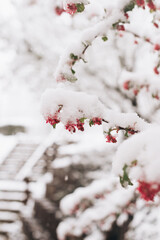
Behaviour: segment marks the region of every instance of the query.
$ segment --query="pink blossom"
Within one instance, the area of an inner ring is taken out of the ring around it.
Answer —
[[[76,13],[77,9],[77,6],[74,4],[67,4],[67,7],[65,11],[71,15],[74,15],[72,14]]]

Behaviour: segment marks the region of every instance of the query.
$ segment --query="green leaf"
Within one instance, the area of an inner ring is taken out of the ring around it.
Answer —
[[[131,167],[133,167],[137,165],[138,161],[137,160],[133,160],[131,163]]]
[[[135,5],[135,3],[136,2],[132,1],[124,7],[124,11],[125,13],[129,11],[132,11]]]
[[[90,119],[89,124],[90,128],[93,124],[94,126],[94,123],[92,119]]]
[[[119,22],[115,22],[117,23],[112,24],[113,29],[116,29],[118,24],[119,24]]]
[[[74,60],[78,60],[78,56],[77,56],[72,53],[70,54],[70,58]]]
[[[110,128],[107,133],[107,135],[111,135],[111,131],[114,131],[112,130],[114,129]]]
[[[107,41],[108,40],[107,36],[103,36],[102,39],[103,41]]]
[[[82,123],[85,123],[83,122],[87,119],[85,117],[78,120]]]
[[[120,176],[120,182],[122,186],[122,187],[126,187],[128,185],[133,185],[133,184],[130,179],[129,180],[127,169],[128,171],[128,166],[125,164],[123,168],[123,176]]]
[[[56,128],[56,124],[54,124],[52,125],[54,129]]]
[[[77,11],[78,12],[83,12],[85,8],[84,4],[82,3],[78,3],[77,5],[76,3]]]
[[[75,74],[76,73],[74,69],[73,71],[72,67],[71,70],[72,74]]]
[[[124,136],[127,137],[128,137],[128,129],[126,129]]]

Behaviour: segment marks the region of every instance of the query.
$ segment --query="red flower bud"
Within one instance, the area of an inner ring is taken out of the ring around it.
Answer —
[[[67,130],[72,133],[75,133],[76,131],[75,125],[76,126],[74,123],[68,122],[65,126],[66,130]]]
[[[138,89],[134,89],[133,92],[136,97],[139,92],[139,90]]]
[[[154,46],[154,50],[159,51],[160,49],[160,45],[159,44],[155,44]]]
[[[153,69],[155,73],[155,74],[159,75],[159,70],[158,72],[157,66]]]
[[[145,5],[145,4],[144,0],[136,0],[136,4],[139,6],[144,7]]]
[[[150,9],[154,11],[156,10],[156,6],[154,4],[152,0],[148,0],[148,4],[147,4]]]
[[[75,12],[76,14],[77,8],[75,4],[67,4],[67,7],[65,11],[71,15],[73,15]]]
[[[123,83],[123,87],[125,90],[129,90],[130,88],[130,81],[128,81],[130,80],[126,81]]]
[[[159,28],[159,25],[157,23],[153,23],[156,28]]]
[[[55,9],[56,14],[60,16],[64,11],[64,9],[57,6]]]
[[[98,124],[96,125],[101,125],[102,123],[102,119],[97,117],[93,118],[92,117],[93,124],[95,125]]]
[[[125,31],[125,29],[124,25],[118,25],[117,28],[118,31]]]
[[[147,201],[153,201],[155,196],[160,190],[160,185],[159,183],[151,182],[153,183],[148,183],[144,181],[139,181],[139,187],[137,189],[140,193],[142,198]]]
[[[106,136],[106,140],[107,138],[106,142],[111,143],[116,143],[117,142],[116,138],[109,134],[109,135]]]
[[[76,126],[78,130],[83,131],[84,131],[84,123],[79,120],[80,119],[77,119],[77,123]]]
[[[48,116],[46,120],[46,123],[51,123],[49,124],[54,125],[60,122],[60,121],[57,116],[57,114],[53,115],[55,116]]]
[[[128,13],[124,13],[124,15],[126,18],[127,20],[129,17]]]

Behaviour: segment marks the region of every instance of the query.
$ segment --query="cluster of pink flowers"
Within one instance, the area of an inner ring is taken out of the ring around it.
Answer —
[[[109,133],[106,137],[106,142],[111,143],[116,143],[117,141],[115,137],[110,134]]]
[[[137,189],[141,195],[142,198],[147,201],[153,201],[155,196],[160,190],[160,184],[155,182],[148,183],[148,182],[143,181],[139,181],[139,185]]]
[[[148,4],[147,4],[149,8],[153,11],[156,11],[156,7],[153,2],[152,0],[148,0]]]
[[[78,130],[83,131],[84,131],[84,122],[82,122],[78,119],[77,118],[77,122],[76,126]]]
[[[81,131],[84,131],[84,123],[85,117],[83,120],[83,118],[81,119],[77,119],[77,121],[78,122],[74,123],[70,121],[65,125],[66,130],[67,130],[72,133],[75,133],[76,132],[76,128]],[[95,118],[90,119],[90,126],[95,125],[101,125],[102,123],[102,119],[97,117],[93,117]]]
[[[130,129],[126,132],[131,135],[132,135],[136,133],[137,132],[133,129]]]
[[[117,30],[120,31],[125,31],[125,29],[124,25],[121,24],[120,26],[118,23],[117,28]]]
[[[93,119],[92,117],[93,125],[97,125],[95,124],[100,125],[102,124],[102,119],[97,117],[94,117]]]
[[[65,11],[71,15],[75,14],[77,10],[77,8],[76,4],[72,3],[73,4],[67,4],[67,7]]]
[[[145,1],[143,0],[136,0],[136,4],[141,7],[144,8],[145,6]]]
[[[83,131],[84,131],[84,125],[83,127],[84,123],[80,122],[80,120],[78,119],[76,124],[72,122],[68,122],[65,126],[65,129],[72,133],[75,133],[76,131],[76,126],[78,130]]]
[[[76,128],[80,131],[84,131],[84,122],[86,118],[81,118],[83,119],[78,119],[77,118],[76,123],[75,123],[71,121],[67,121],[69,122],[65,125],[65,129],[72,133],[75,133],[76,132]],[[46,123],[47,123],[51,124],[55,129],[56,125],[57,124],[61,121],[60,120],[58,117],[58,113],[60,112],[61,108],[59,108],[59,109],[52,117],[51,115],[46,118]],[[101,125],[102,123],[102,119],[98,117],[93,117],[95,118],[90,119],[90,126],[95,125]]]
[[[60,121],[58,118],[57,114],[53,115],[55,116],[48,116],[46,120],[46,123],[50,123],[52,126],[59,123]]]
[[[156,6],[154,4],[152,0],[148,0],[147,3],[148,1],[147,6],[153,11],[157,10],[156,9]],[[143,0],[136,0],[136,4],[141,7],[144,8],[145,8],[145,1]]]
[[[65,126],[65,129],[72,133],[75,133],[76,132],[76,128],[81,131],[84,131],[84,122],[82,122],[78,119],[77,118],[77,123],[76,124],[72,122],[69,121]]]
[[[112,131],[116,131],[117,134],[120,130],[122,130],[124,131],[124,136],[129,137],[128,133],[129,134],[132,135],[138,132],[137,130],[133,130],[135,129],[131,127],[123,128],[117,126],[117,127],[109,129],[109,131],[104,133],[106,133],[106,142],[111,143],[116,143],[117,141],[116,137],[111,134]]]
[[[63,8],[62,8],[58,6],[54,9],[56,14],[60,16],[63,12],[66,12],[70,14],[71,15],[75,14],[77,12],[77,8],[76,4],[71,3],[73,4],[67,4],[67,7],[65,11]]]
[[[129,17],[128,12],[127,14],[125,11],[124,15],[126,18],[127,20]]]
[[[65,129],[72,133],[75,133],[76,131],[76,124],[72,123],[73,122],[69,122],[65,125]]]

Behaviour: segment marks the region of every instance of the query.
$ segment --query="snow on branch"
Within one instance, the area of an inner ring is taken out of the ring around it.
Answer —
[[[61,200],[60,207],[63,213],[63,214],[68,215],[75,213],[75,211],[78,211],[78,206],[80,206],[84,199],[85,199],[91,202],[95,199],[103,199],[105,193],[105,195],[111,192],[117,182],[117,179],[112,176],[108,178],[107,177],[107,181],[101,180],[97,180],[87,187],[84,188],[82,187],[75,190],[74,193],[68,195]]]
[[[113,164],[113,170],[115,174],[120,176],[120,179],[122,186],[132,185],[132,180],[135,180],[139,182],[138,190],[143,198],[148,201],[153,200],[155,195],[160,191],[160,176],[159,171],[160,167],[159,154],[160,127],[155,125],[155,126],[150,128],[143,132],[139,133],[123,142],[119,147]]]
[[[142,131],[151,126],[143,120],[134,113],[119,113],[115,111],[106,108],[100,101],[97,96],[87,94],[82,92],[78,92],[61,88],[56,89],[50,89],[46,90],[42,97],[42,112],[46,122],[51,124],[55,128],[57,124],[61,122],[65,126],[66,130],[70,131],[71,133],[76,132],[76,128],[81,131],[84,131],[84,125],[86,121],[90,126],[95,125],[101,125],[103,122],[104,128],[104,132],[106,136],[107,142],[111,142],[114,143],[118,141],[112,135],[112,131],[116,131],[117,133],[121,130],[125,130],[125,135],[132,134]]]
[[[110,29],[114,29],[120,31],[125,31],[124,23],[128,23],[128,12],[132,10],[135,6],[135,3],[140,7],[144,8],[145,5],[139,1],[123,0],[115,3],[103,3],[104,7],[105,14],[103,18],[93,26],[83,31],[81,35],[73,41],[71,43],[66,49],[61,57],[60,61],[55,74],[55,78],[57,82],[62,82],[66,81],[74,82],[77,80],[76,73],[74,69],[74,65],[81,60],[85,62],[85,56],[84,58],[85,53],[89,46],[91,46],[93,41],[98,37],[102,37],[103,42],[108,40],[107,35]],[[83,1],[75,0],[65,0],[64,5],[65,9],[68,9],[68,5],[71,8],[67,11],[71,13],[69,14],[74,14],[77,10],[76,4],[88,4],[88,1],[84,0]],[[150,0],[150,5],[148,2],[148,8],[155,12],[156,6]],[[127,29],[132,35],[139,36],[131,31]],[[160,65],[156,65],[154,70],[157,75],[156,70]],[[155,46],[159,46],[156,43]],[[156,16],[153,18],[156,19]]]
[[[74,64],[78,62],[79,60],[83,60],[85,63],[84,55],[89,46],[91,46],[92,42],[98,37],[101,36],[104,41],[108,40],[107,39],[107,34],[109,30],[114,28],[122,32],[124,27],[122,23],[126,21],[126,17],[124,15],[124,11],[125,13],[124,7],[131,1],[125,0],[125,1],[121,1],[121,8],[110,8],[106,10],[106,14],[105,18],[93,26],[85,30],[84,31],[78,39],[78,42],[77,40],[72,42],[67,48],[64,52],[64,53],[61,57],[60,61],[55,74],[55,78],[57,82],[62,82],[66,81],[75,82],[77,79],[75,70],[73,68]]]
[[[122,88],[126,94],[132,94],[132,96],[137,96],[142,90],[150,94],[151,97],[156,99],[159,100],[160,98],[160,91],[159,78],[157,75],[153,74],[148,74],[136,72],[129,72],[123,71],[121,75],[121,77],[119,81]]]

